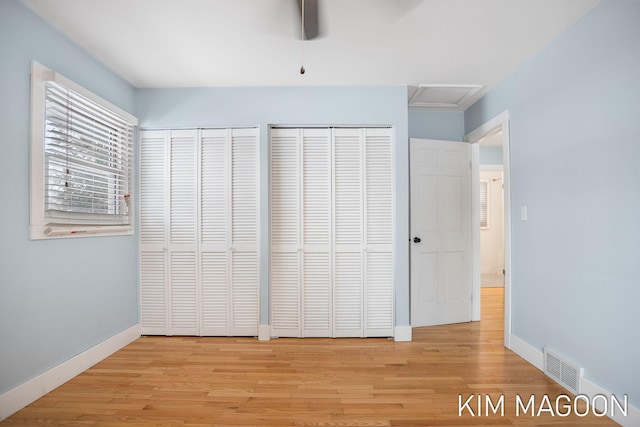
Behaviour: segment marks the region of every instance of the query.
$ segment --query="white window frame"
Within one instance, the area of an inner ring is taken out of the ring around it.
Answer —
[[[30,221],[30,236],[32,240],[97,236],[130,235],[134,233],[134,204],[129,194],[127,202],[129,220],[127,225],[89,224],[58,224],[54,225],[46,223],[45,204],[45,115],[46,81],[53,81],[122,117],[135,126],[139,123],[137,118],[72,81],[34,61],[31,68],[31,198]],[[129,193],[134,187],[132,181],[134,172],[132,160],[128,171],[129,185]]]

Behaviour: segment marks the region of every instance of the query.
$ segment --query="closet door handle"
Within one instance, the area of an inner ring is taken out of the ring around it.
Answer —
[[[413,242],[415,243],[419,243],[421,242],[421,238],[416,236],[416,237],[413,238]]]

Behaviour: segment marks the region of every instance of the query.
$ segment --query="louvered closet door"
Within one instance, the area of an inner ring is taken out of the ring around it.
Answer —
[[[271,129],[270,145],[271,179],[271,331],[273,336],[288,337],[298,337],[301,333],[301,293],[300,245],[301,241],[300,198],[300,129]]]
[[[361,129],[334,129],[333,142],[333,197],[334,243],[333,259],[334,263],[334,290],[333,305],[334,313],[333,336],[338,337],[364,337],[364,312],[363,289],[364,284],[363,265],[363,233],[364,229],[363,194],[363,145]]]
[[[224,336],[231,335],[230,301],[231,273],[229,266],[231,243],[230,233],[231,227],[231,216],[229,210],[231,193],[228,134],[226,129],[201,130],[201,202],[200,206],[201,224],[200,230],[201,296],[201,334],[208,336]]]
[[[392,207],[393,195],[391,140],[391,134],[390,129],[364,129],[365,171],[365,242],[365,262],[364,293],[365,335],[369,337],[393,335],[393,327],[394,313],[392,253],[393,239],[393,211]]]
[[[167,276],[168,270],[167,259],[168,219],[166,207],[168,203],[168,146],[167,131],[141,131],[140,136],[140,259],[141,330],[142,334],[166,334],[168,330],[167,303]]]
[[[169,241],[169,276],[170,281],[169,290],[169,335],[198,335],[199,305],[197,301],[197,273],[198,269],[197,248],[197,205],[198,171],[197,164],[198,130],[179,130],[170,132],[170,192],[169,225],[170,232]]]
[[[272,252],[271,256],[272,330],[274,336],[322,336],[345,337],[393,336],[392,204],[393,200],[391,141],[391,129],[340,129],[273,129],[271,137],[271,222]]]
[[[141,304],[143,333],[175,335],[257,335],[259,306],[258,202],[258,129],[236,129],[141,131]]]
[[[257,172],[258,162],[257,129],[212,129],[202,131],[201,144],[201,246],[200,250],[202,302],[201,335],[257,336],[259,300],[258,239]]]
[[[302,256],[301,260],[302,276],[301,296],[302,326],[302,337],[331,337],[332,302],[331,275],[331,138],[330,129],[301,129],[302,143],[302,173],[301,198]]]
[[[272,129],[271,141],[272,251],[271,277],[272,295],[272,331],[275,336],[306,337],[331,336],[331,246],[331,149],[329,129]]]
[[[240,336],[254,336],[258,335],[259,293],[258,234],[258,168],[257,129],[229,129],[231,140],[231,270],[231,317],[231,335]]]

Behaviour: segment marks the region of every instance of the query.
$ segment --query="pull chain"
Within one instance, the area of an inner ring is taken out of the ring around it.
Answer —
[[[304,52],[305,30],[305,0],[301,0],[301,64],[300,73],[301,75],[305,73],[304,62]]]

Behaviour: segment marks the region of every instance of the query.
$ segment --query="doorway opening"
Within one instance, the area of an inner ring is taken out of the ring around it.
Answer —
[[[504,287],[504,218],[503,195],[503,167],[502,144],[502,130],[481,139],[479,143],[479,158],[480,162],[479,169],[480,235],[480,280],[481,288],[487,288]]]
[[[498,130],[479,141],[479,186],[480,220],[479,224],[480,230],[480,259],[481,317],[482,327],[497,331],[503,330],[504,306],[504,275],[505,271],[504,262],[504,224],[502,131]]]
[[[504,346],[510,349],[511,321],[511,271],[510,182],[509,129],[509,113],[506,111],[477,128],[465,136],[465,141],[472,143],[472,154],[473,234],[473,320],[482,320],[482,314],[488,307],[481,307],[483,293],[499,294],[502,290],[504,297]],[[502,217],[493,216],[497,223],[491,224],[491,212],[482,209],[482,205],[499,204],[501,189],[502,191]],[[483,230],[485,235],[485,241],[483,246]],[[496,301],[495,294],[491,301]],[[483,255],[482,246],[485,250]]]

